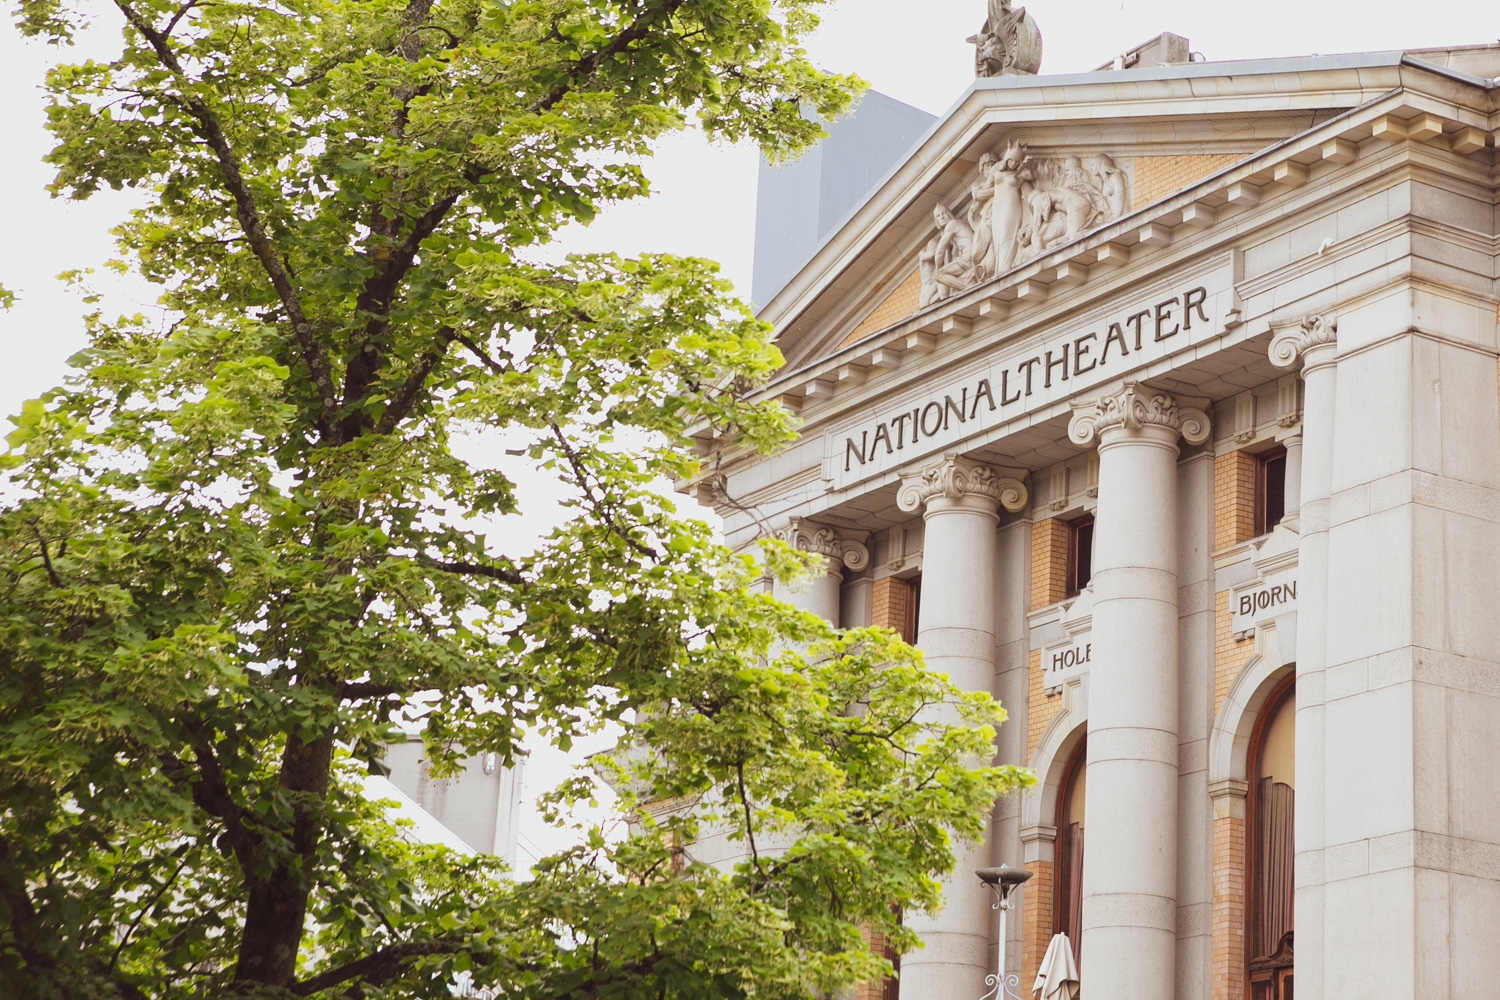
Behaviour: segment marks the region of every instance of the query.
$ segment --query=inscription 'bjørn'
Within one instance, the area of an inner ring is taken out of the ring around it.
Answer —
[[[1198,286],[1110,322],[1101,329],[1066,338],[1031,356],[1004,365],[995,376],[984,377],[937,400],[893,414],[873,427],[846,438],[843,459],[844,473],[882,455],[890,455],[978,417],[981,413],[1021,404],[1036,391],[1102,370],[1144,350],[1147,343],[1159,343],[1192,330],[1195,319],[1203,327],[1211,322],[1205,305],[1209,294],[1206,287]],[[1088,381],[1097,381],[1100,376],[1094,374]]]

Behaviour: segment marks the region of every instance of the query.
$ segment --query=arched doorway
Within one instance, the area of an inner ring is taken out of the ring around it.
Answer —
[[[1075,958],[1081,969],[1081,917],[1084,852],[1084,811],[1086,792],[1086,736],[1079,742],[1068,762],[1056,802],[1056,838],[1057,883],[1053,918],[1053,933],[1066,933],[1073,948]]]
[[[1247,804],[1247,885],[1250,891],[1247,943],[1247,969],[1251,1000],[1293,1000],[1293,887],[1295,795],[1295,677],[1288,677],[1272,692],[1258,718],[1249,749],[1250,788]]]

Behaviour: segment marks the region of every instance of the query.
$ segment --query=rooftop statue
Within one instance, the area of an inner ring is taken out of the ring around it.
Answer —
[[[1011,75],[1035,75],[1039,70],[1042,54],[1042,38],[1036,23],[1027,13],[1025,8],[1012,9],[1009,0],[988,0],[988,16],[979,33],[966,39],[976,46],[976,77],[983,78]]]

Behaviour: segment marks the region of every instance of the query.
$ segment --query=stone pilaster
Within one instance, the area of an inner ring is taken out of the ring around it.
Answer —
[[[1299,366],[1304,384],[1297,526],[1299,533],[1299,602],[1296,657],[1297,693],[1295,749],[1298,806],[1295,821],[1294,926],[1296,930],[1297,981],[1303,996],[1323,997],[1324,955],[1325,672],[1327,659],[1329,529],[1335,435],[1337,324],[1333,316],[1315,315],[1274,334],[1269,353],[1272,363],[1287,370]],[[1289,447],[1288,466],[1290,480],[1292,455]]]
[[[947,674],[959,688],[994,694],[998,510],[1021,511],[1027,502],[1024,470],[996,469],[952,454],[902,480],[897,503],[903,511],[922,510],[925,523],[922,612],[917,641],[931,670]],[[945,905],[934,917],[913,915],[908,922],[924,941],[924,948],[902,957],[901,994],[915,998],[978,997],[985,993],[984,976],[994,968],[991,941],[993,916],[988,892],[974,875],[974,870],[991,864],[985,845],[956,845],[957,861],[953,875],[944,887]]]
[[[1434,1000],[1491,994],[1500,978],[1500,950],[1475,944],[1500,936],[1500,811],[1492,807],[1500,776],[1500,630],[1495,627],[1494,596],[1500,589],[1500,429],[1493,418],[1497,405],[1493,305],[1433,296],[1419,285],[1378,303],[1360,301],[1339,318],[1336,353],[1330,321],[1306,323],[1304,459],[1301,573],[1313,601],[1299,594],[1295,939],[1298,996],[1330,1000]],[[1306,702],[1321,705],[1321,768],[1305,760]],[[1303,802],[1323,804],[1308,817]]]
[[[1198,445],[1209,438],[1210,420],[1203,410],[1129,381],[1118,390],[1087,404],[1075,404],[1069,437],[1081,447],[1097,443],[1099,451],[1099,502],[1096,514],[1093,626],[1094,662],[1091,677],[1084,878],[1082,994],[1093,1000],[1168,1000],[1174,996],[1177,916],[1178,692],[1177,465],[1179,438]]]

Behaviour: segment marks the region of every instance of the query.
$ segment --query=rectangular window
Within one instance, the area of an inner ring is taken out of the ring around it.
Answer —
[[[1094,532],[1094,519],[1090,514],[1069,522],[1069,537],[1066,588],[1066,596],[1075,596],[1088,586],[1092,577],[1092,567]]]
[[[1280,523],[1285,513],[1286,469],[1286,450],[1279,447],[1257,456],[1255,515],[1255,531],[1257,535],[1267,533]]]

